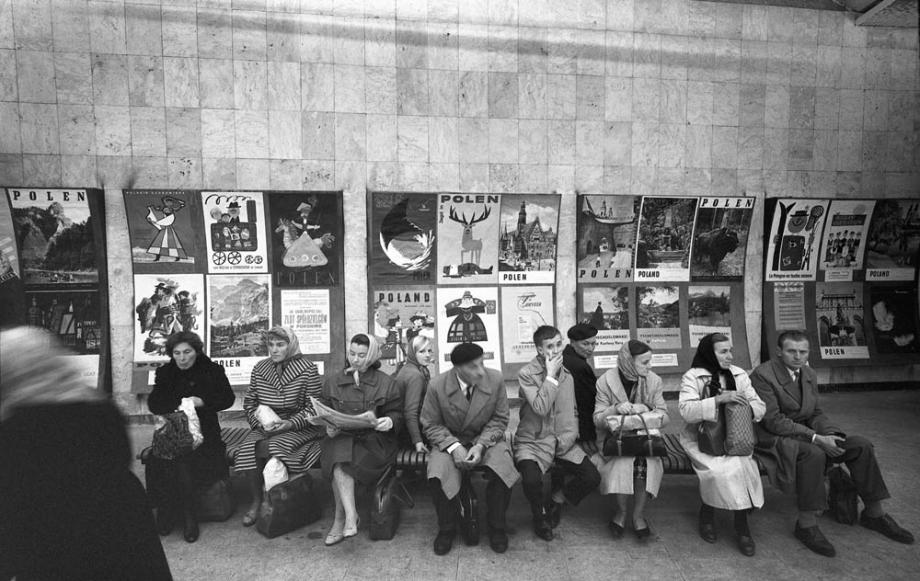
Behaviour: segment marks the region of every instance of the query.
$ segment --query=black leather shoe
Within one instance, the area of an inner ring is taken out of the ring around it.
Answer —
[[[199,537],[199,526],[197,520],[193,517],[186,517],[183,533],[184,539],[189,543],[194,543]]]
[[[162,536],[168,536],[172,531],[175,524],[175,515],[168,509],[163,508],[157,509],[156,522],[157,533]]]
[[[540,517],[533,518],[533,529],[535,534],[540,538],[546,541],[551,541],[554,537],[552,528],[548,520],[545,516]]]
[[[715,543],[717,539],[717,534],[713,521],[706,519],[701,515],[699,522],[699,534],[703,540],[709,543]]]
[[[738,534],[737,537],[737,544],[740,551],[743,555],[750,557],[755,555],[756,547],[753,538],[749,535],[742,535]]]
[[[624,533],[624,527],[611,520],[608,524],[608,527],[612,534],[615,539],[621,539]]]
[[[909,544],[914,544],[914,536],[908,531],[897,524],[891,516],[886,513],[880,517],[869,517],[864,511],[861,515],[860,524],[865,527],[880,533],[889,538],[900,543]]]
[[[640,541],[647,541],[651,536],[651,529],[647,526],[640,529],[634,529],[634,534],[635,532],[636,538]]]
[[[508,537],[504,530],[498,529],[490,529],[489,536],[490,546],[493,551],[497,553],[505,553],[508,547]]]
[[[561,520],[562,504],[550,501],[546,508],[546,514],[550,527],[554,529],[557,528]]]
[[[827,557],[834,557],[836,552],[833,546],[822,533],[817,525],[805,528],[796,523],[795,532],[795,537],[801,541],[805,546],[814,552]]]
[[[440,556],[448,553],[452,549],[453,541],[455,537],[455,531],[439,531],[434,541],[434,550],[435,554]]]

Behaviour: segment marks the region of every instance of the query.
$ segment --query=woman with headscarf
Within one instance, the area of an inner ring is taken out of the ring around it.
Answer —
[[[0,579],[63,579],[83,581],[109,579],[170,580],[171,576],[142,484],[131,471],[132,454],[123,416],[109,398],[82,382],[80,369],[51,333],[29,327],[17,327],[0,333],[0,516]]]
[[[147,465],[148,494],[152,499],[157,510],[157,527],[160,534],[165,536],[171,532],[175,518],[180,512],[184,518],[184,538],[188,543],[197,540],[199,533],[196,511],[198,489],[208,487],[229,475],[226,457],[226,447],[221,438],[217,412],[229,408],[236,399],[222,366],[214,362],[203,353],[203,342],[197,334],[186,330],[170,336],[166,343],[166,351],[171,360],[156,370],[154,388],[148,398],[148,408],[152,414],[163,415],[176,411],[189,398],[198,416],[203,439],[202,444],[187,454],[173,460],[149,459]]]
[[[432,339],[422,335],[416,335],[407,343],[406,360],[399,369],[394,379],[403,402],[403,411],[406,429],[400,432],[400,444],[405,447],[410,447],[419,452],[429,452],[423,439],[419,422],[419,416],[430,379],[430,373],[428,366],[433,358]]]
[[[244,398],[243,407],[252,430],[237,451],[235,459],[235,470],[247,472],[253,502],[243,518],[243,526],[252,526],[256,521],[263,491],[263,470],[270,457],[278,458],[286,467],[289,474],[303,473],[313,466],[320,456],[324,430],[309,423],[307,419],[315,414],[309,397],[321,397],[322,384],[315,364],[301,354],[297,337],[289,327],[275,326],[263,335],[270,356],[256,364],[252,371],[250,385]]]
[[[334,545],[357,534],[358,518],[355,503],[355,482],[372,485],[393,465],[398,448],[397,435],[402,419],[402,404],[399,392],[393,379],[379,370],[380,348],[376,338],[363,334],[353,336],[348,347],[347,365],[343,373],[327,375],[323,387],[323,403],[344,414],[373,416],[373,428],[350,430],[339,430],[330,427],[326,428],[327,437],[323,443],[321,463],[324,476],[332,479],[335,502],[335,515],[333,524],[325,539],[325,545]]]
[[[723,405],[729,403],[744,403],[751,407],[754,421],[758,423],[765,413],[765,404],[758,396],[744,370],[732,364],[732,344],[730,338],[720,333],[713,333],[702,338],[689,370],[682,377],[679,399],[679,411],[686,423],[679,439],[688,456],[699,479],[702,504],[699,517],[699,534],[706,542],[714,543],[717,538],[714,522],[714,512],[716,508],[734,511],[734,526],[739,550],[746,556],[754,556],[755,546],[747,521],[747,513],[753,508],[760,508],[763,504],[763,489],[758,467],[752,456],[713,456],[701,451],[698,444],[699,426],[703,421],[717,422]]]
[[[617,361],[617,368],[611,369],[598,379],[594,418],[597,434],[598,449],[602,451],[605,439],[626,420],[623,416],[641,414],[649,429],[658,429],[667,424],[669,419],[663,395],[661,378],[651,370],[652,348],[639,340],[630,340],[620,348]],[[633,527],[636,535],[641,541],[649,538],[651,533],[644,512],[647,500],[657,496],[663,474],[663,465],[660,458],[602,457],[600,494],[613,494],[616,498],[616,510],[608,526],[615,538],[620,538],[624,531],[630,495],[634,498]],[[635,418],[630,418],[628,427],[638,429],[644,426]]]

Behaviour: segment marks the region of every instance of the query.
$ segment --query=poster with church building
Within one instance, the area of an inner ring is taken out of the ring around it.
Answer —
[[[583,194],[578,196],[577,231],[577,282],[633,282],[633,262],[641,196],[608,196]]]
[[[501,199],[501,235],[499,245],[499,282],[503,284],[526,284],[555,283],[555,278],[559,207],[559,195],[536,195],[504,194]]]

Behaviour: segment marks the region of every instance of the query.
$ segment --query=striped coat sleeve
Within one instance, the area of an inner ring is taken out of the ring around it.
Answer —
[[[318,398],[322,396],[322,384],[316,367],[312,362],[306,361],[307,364],[302,374],[305,378],[305,388],[302,393],[302,410],[290,418],[294,425],[294,429],[301,430],[310,427],[308,418],[316,415],[310,400],[310,396]]]
[[[243,408],[246,413],[247,419],[252,430],[261,430],[261,425],[255,414],[257,408],[259,404],[257,385],[258,381],[256,370],[254,369],[251,375],[250,385],[244,397]]]

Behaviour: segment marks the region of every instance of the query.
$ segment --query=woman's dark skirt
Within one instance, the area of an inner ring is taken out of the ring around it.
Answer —
[[[321,461],[322,473],[327,478],[331,478],[334,465],[338,463],[346,463],[350,465],[356,481],[363,484],[373,484],[382,476],[386,469],[394,463],[398,449],[397,438],[391,433],[386,433],[369,430],[356,432],[342,433],[333,438],[328,437],[323,441]]]

